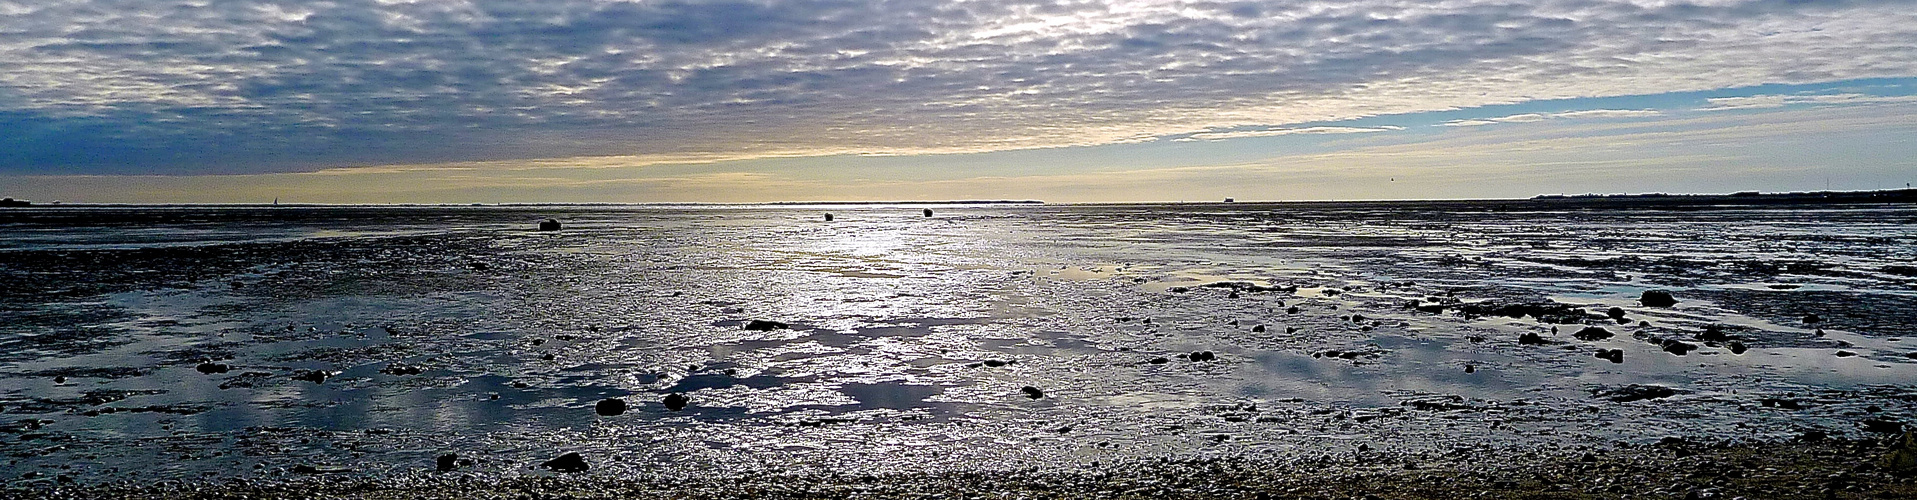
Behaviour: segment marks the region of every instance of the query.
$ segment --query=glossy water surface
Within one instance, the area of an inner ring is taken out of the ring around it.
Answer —
[[[282,475],[299,465],[339,466],[370,475],[425,470],[444,452],[478,460],[463,471],[546,475],[536,465],[565,451],[580,451],[600,474],[678,467],[868,471],[1070,466],[1117,458],[1243,454],[1288,458],[1376,450],[1425,455],[1481,446],[1590,446],[1682,436],[1716,439],[1785,438],[1813,429],[1857,434],[1865,421],[1912,422],[1917,392],[1917,209],[1901,206],[1588,210],[1566,205],[1424,204],[1019,206],[924,206],[630,207],[183,207],[39,208],[0,211],[0,481],[63,475],[84,481]],[[1470,314],[1467,304],[1568,304],[1575,315],[1546,318]],[[1645,289],[1670,290],[1681,302],[1667,309],[1637,302]],[[622,397],[633,407],[621,416],[595,416],[594,402]],[[1632,384],[1671,389],[1661,397],[1619,402]],[[1599,341],[1573,338],[1587,323],[1616,335]],[[672,392],[690,397],[689,408],[672,412],[659,401]],[[1698,346],[1681,357],[1662,348],[1666,338]],[[752,319],[785,322],[790,328],[744,329]],[[533,230],[548,216],[566,224],[559,232]],[[1594,357],[1598,349],[1623,351],[1622,364]]]

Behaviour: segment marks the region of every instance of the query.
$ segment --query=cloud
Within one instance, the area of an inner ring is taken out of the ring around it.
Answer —
[[[1593,109],[1587,110],[1550,113],[1525,113],[1491,118],[1450,120],[1434,126],[1467,127],[1490,125],[1500,123],[1524,123],[1537,122],[1554,119],[1621,118],[1633,118],[1661,116],[1663,112],[1656,110],[1648,110]]]
[[[1773,94],[1716,98],[1707,99],[1706,105],[1698,109],[1706,111],[1745,110],[1779,108],[1792,105],[1861,105],[1917,102],[1917,96],[1879,96],[1851,93],[1838,94],[1780,95]]]
[[[1194,0],[1032,3],[1011,0],[631,1],[599,0],[290,1],[286,0],[79,0],[48,2],[0,1],[0,157],[0,173],[180,173],[302,171],[337,166],[631,155],[746,156],[777,154],[968,152],[1108,143],[1197,132],[1324,122],[1350,118],[1550,99],[1714,89],[1768,82],[1813,82],[1917,75],[1917,12],[1898,2],[1636,2],[1620,0],[1464,1],[1442,3]]]
[[[1198,133],[1189,135],[1187,139],[1211,141],[1230,139],[1257,137],[1269,137],[1300,134],[1338,134],[1369,133],[1404,130],[1404,127],[1387,125],[1374,127],[1325,126],[1319,126],[1296,128],[1277,128],[1273,129]]]

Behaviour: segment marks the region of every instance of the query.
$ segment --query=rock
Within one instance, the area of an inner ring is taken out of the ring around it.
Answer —
[[[1013,361],[990,359],[982,362],[983,365],[989,367],[1001,367],[1010,364],[1014,363]]]
[[[52,381],[56,384],[64,384],[66,381],[66,377],[62,376],[55,376]]]
[[[196,371],[205,374],[226,373],[231,370],[231,366],[224,363],[204,362],[196,366]]]
[[[1676,304],[1677,302],[1670,292],[1662,290],[1647,290],[1642,293],[1639,302],[1645,306],[1667,308]]]
[[[322,370],[302,370],[295,373],[292,378],[296,380],[307,381],[317,384],[322,384],[325,380],[338,373]]]
[[[1625,319],[1626,311],[1619,307],[1612,307],[1607,310],[1607,316],[1615,320],[1623,321]]]
[[[1660,342],[1661,350],[1680,356],[1686,355],[1689,352],[1698,348],[1698,345],[1671,339],[1666,339]]]
[[[1031,386],[1025,386],[1020,389],[1022,393],[1029,398],[1034,399],[1040,399],[1046,396],[1039,388]]]
[[[1251,330],[1252,332],[1257,333],[1262,333],[1266,331],[1266,325],[1255,325]]]
[[[1155,357],[1148,361],[1148,363],[1153,364],[1165,364],[1169,362],[1169,359],[1165,357]]]
[[[1188,287],[1179,287],[1171,287],[1167,290],[1172,293],[1184,293],[1189,292],[1190,289]]]
[[[1541,336],[1533,332],[1528,332],[1520,335],[1518,342],[1522,345],[1543,345],[1548,343]]]
[[[1722,342],[1731,340],[1731,337],[1723,331],[1721,326],[1713,324],[1707,326],[1705,330],[1695,336],[1696,339],[1707,342]]]
[[[567,473],[572,473],[583,472],[589,469],[588,465],[580,454],[576,452],[569,452],[558,457],[547,461],[541,464],[541,467],[558,472]]]
[[[1868,419],[1859,423],[1865,432],[1891,434],[1903,433],[1905,429],[1905,424],[1899,421],[1884,419]]]
[[[1913,433],[1906,431],[1900,443],[1882,458],[1880,465],[1883,469],[1896,475],[1903,476],[1917,475],[1917,437],[1913,437]]]
[[[607,398],[596,403],[595,408],[595,413],[600,416],[615,416],[623,414],[628,408],[628,404],[623,399],[615,398]]]
[[[1734,354],[1739,355],[1744,353],[1749,349],[1746,345],[1739,341],[1732,341],[1727,344],[1728,349]]]
[[[399,365],[394,364],[383,368],[379,371],[385,374],[398,376],[409,375],[417,375],[423,373],[423,369],[417,366]]]
[[[1287,328],[1286,326],[1286,333],[1289,334],[1295,333],[1299,330],[1298,329],[1297,327],[1292,327],[1288,326]]]
[[[678,393],[673,393],[665,397],[662,402],[670,411],[680,411],[687,407],[690,401],[689,397]]]
[[[1808,324],[1813,324],[1817,323],[1822,322],[1822,318],[1817,314],[1807,314],[1802,320],[1803,323]]]
[[[1595,357],[1611,361],[1613,363],[1622,363],[1624,351],[1620,349],[1599,349],[1597,352]]]
[[[1606,339],[1615,335],[1602,327],[1590,326],[1573,333],[1573,337],[1580,340],[1591,341],[1596,341]]]
[[[823,215],[823,220],[829,222],[834,220],[834,218],[833,214],[827,213]]]
[[[927,208],[922,211],[924,217],[931,217],[933,216],[933,212],[931,209]]]
[[[1296,306],[1291,306],[1286,309],[1287,314],[1296,314],[1300,312],[1300,308]]]
[[[745,330],[765,331],[769,331],[777,329],[789,329],[790,325],[782,322],[765,320],[752,320],[743,326]]]
[[[447,472],[455,470],[457,466],[458,455],[451,453],[439,455],[436,459],[436,470],[443,472]]]
[[[1627,402],[1651,399],[1658,399],[1672,396],[1678,394],[1676,390],[1662,386],[1650,385],[1631,384],[1626,386],[1614,389],[1593,391],[1594,396],[1607,399],[1613,402]]]
[[[555,219],[548,219],[539,223],[538,227],[540,231],[556,231],[561,229],[561,223]]]
[[[1465,364],[1464,367],[1464,373],[1475,373],[1475,366],[1471,364]]]
[[[1835,356],[1840,357],[1850,357],[1857,356],[1857,353],[1849,351],[1844,350],[1840,350],[1835,352]]]
[[[1211,361],[1216,359],[1215,354],[1210,351],[1198,351],[1190,354],[1188,359],[1195,362]]]

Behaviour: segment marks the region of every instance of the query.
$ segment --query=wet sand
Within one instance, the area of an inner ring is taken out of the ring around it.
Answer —
[[[1066,469],[987,470],[890,474],[791,474],[778,471],[734,471],[722,474],[680,472],[622,477],[522,477],[502,479],[485,475],[425,473],[373,480],[343,475],[201,484],[188,481],[0,491],[44,498],[156,499],[261,498],[361,499],[648,498],[711,499],[752,498],[1161,498],[1432,499],[1469,498],[1505,499],[1740,498],[1763,499],[1900,499],[1917,497],[1917,477],[1889,472],[1879,462],[1889,447],[1877,442],[1827,440],[1816,442],[1713,444],[1674,442],[1571,453],[1561,450],[1460,450],[1437,456],[1406,457],[1361,452],[1286,462],[1235,458],[1127,461]]]
[[[1507,203],[945,207],[859,206],[803,207],[37,208],[0,213],[0,277],[0,480],[20,492],[74,487],[91,496],[162,482],[210,491],[268,494],[281,484],[326,484],[330,491],[454,496],[470,477],[507,496],[533,488],[699,488],[853,487],[863,475],[898,488],[1041,491],[1035,477],[1069,478],[1078,492],[1204,482],[1213,464],[1243,464],[1245,489],[1415,496],[1430,473],[1499,495],[1537,489],[1494,483],[1538,463],[1622,482],[1644,471],[1682,470],[1703,455],[1784,463],[1725,469],[1828,486],[1830,471],[1852,471],[1917,419],[1917,210],[1901,204],[1658,207]],[[590,469],[572,474],[541,463],[576,452]],[[1589,470],[1583,455],[1639,469]],[[1386,473],[1351,485],[1391,490],[1343,490],[1342,477]],[[1675,305],[1639,301],[1649,290],[1670,291]],[[617,415],[596,411],[609,398],[627,403]],[[434,471],[443,454],[458,455],[449,472]],[[1903,485],[1871,478],[1866,493]]]

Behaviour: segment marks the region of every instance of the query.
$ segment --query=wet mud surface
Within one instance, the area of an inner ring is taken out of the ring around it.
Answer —
[[[1679,437],[1700,442],[1778,442],[1814,437],[1881,440],[1917,423],[1917,208],[1895,206],[1645,209],[1503,208],[1450,205],[941,206],[928,218],[916,207],[38,208],[0,212],[0,481],[20,489],[92,484],[402,478],[434,473],[485,477],[638,477],[670,470],[879,475],[1001,470],[1061,471],[1151,460],[1289,462],[1376,453],[1408,461],[1442,461],[1465,450],[1600,453]],[[1677,303],[1661,308],[1639,301],[1647,290],[1669,291]],[[561,231],[536,230],[547,217],[564,222]],[[625,402],[621,412],[598,411],[609,398]]]

